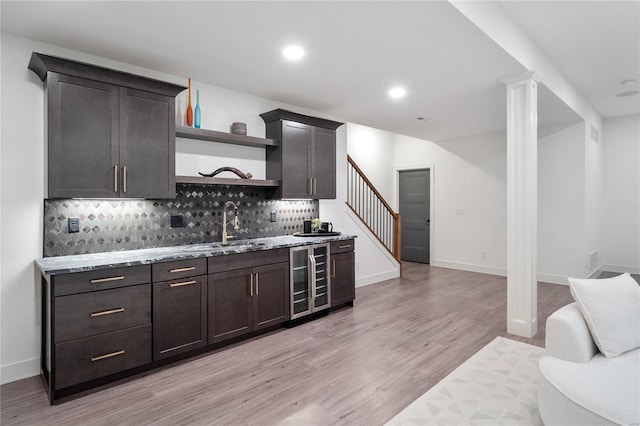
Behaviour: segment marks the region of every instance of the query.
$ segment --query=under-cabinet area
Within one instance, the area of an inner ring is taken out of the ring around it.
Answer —
[[[202,353],[283,325],[293,326],[300,316],[352,304],[355,297],[354,262],[354,236],[343,235],[335,237],[306,237],[286,236],[234,242],[228,245],[207,244],[47,258],[36,261],[42,275],[42,370],[51,403],[86,390],[148,370],[194,354]]]

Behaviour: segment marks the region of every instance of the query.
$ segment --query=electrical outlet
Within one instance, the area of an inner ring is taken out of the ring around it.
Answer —
[[[68,220],[68,232],[71,233],[78,233],[80,230],[80,218],[76,217],[69,217]]]
[[[182,215],[172,215],[170,218],[170,224],[171,228],[185,227],[184,226],[184,216]]]
[[[482,251],[481,253],[481,257],[482,259],[486,259],[487,257],[487,253],[486,251]]]
[[[272,222],[276,222],[276,211],[271,211],[270,214],[270,221]]]

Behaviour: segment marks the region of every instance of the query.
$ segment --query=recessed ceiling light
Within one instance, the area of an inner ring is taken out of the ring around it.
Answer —
[[[628,85],[626,86],[634,85],[636,84],[636,80],[634,79],[626,79],[621,82],[622,85]]]
[[[421,116],[416,118],[416,119],[420,121],[427,122],[433,121],[432,120],[432,119],[428,117]]]
[[[304,49],[301,46],[297,45],[292,45],[285,47],[282,52],[285,58],[292,61],[296,61],[299,60],[304,57],[305,53]]]
[[[636,95],[640,94],[640,91],[638,90],[632,90],[630,91],[626,91],[616,94],[617,97],[627,97]]]
[[[397,99],[404,97],[406,94],[406,90],[402,87],[397,86],[399,87],[394,87],[390,89],[388,93],[390,97]]]

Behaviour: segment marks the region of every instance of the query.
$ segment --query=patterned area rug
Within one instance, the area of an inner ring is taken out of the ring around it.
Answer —
[[[543,425],[538,411],[536,385],[539,359],[545,349],[501,337],[497,337],[388,422],[387,425]]]

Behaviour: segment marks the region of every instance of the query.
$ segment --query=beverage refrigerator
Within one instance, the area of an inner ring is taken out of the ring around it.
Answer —
[[[331,283],[329,270],[330,260],[330,246],[328,243],[290,248],[291,298],[291,319],[295,319],[330,307],[331,293]]]

